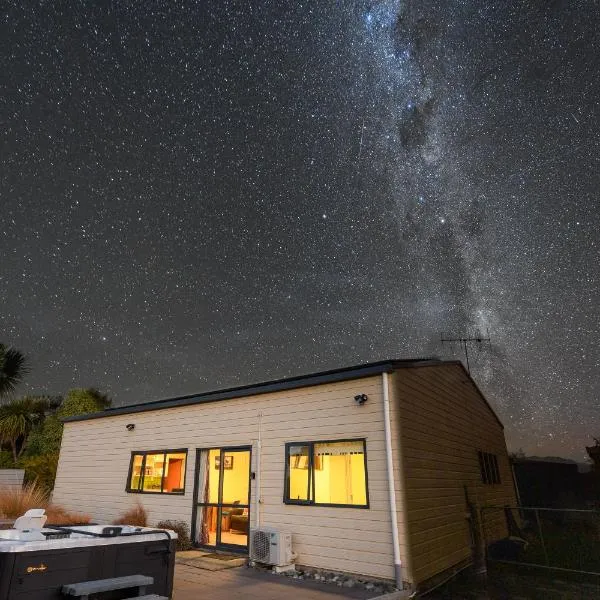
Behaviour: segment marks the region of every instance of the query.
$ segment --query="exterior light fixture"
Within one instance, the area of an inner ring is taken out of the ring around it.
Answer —
[[[365,394],[359,394],[355,396],[354,395],[354,399],[357,404],[360,405],[364,404],[368,399],[368,396]]]
[[[135,429],[135,424],[131,423],[130,423],[126,425],[126,429],[129,431],[131,431]]]

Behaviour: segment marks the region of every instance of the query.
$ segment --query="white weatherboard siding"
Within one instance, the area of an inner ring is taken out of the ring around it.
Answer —
[[[371,377],[208,403],[66,423],[54,492],[54,501],[70,509],[89,513],[97,522],[109,522],[128,509],[139,499],[148,510],[151,525],[162,519],[177,519],[191,523],[196,449],[252,444],[252,470],[256,469],[259,412],[262,412],[261,525],[291,531],[298,564],[389,579],[394,578],[392,538],[386,475],[381,375]],[[369,497],[370,509],[284,505],[283,500],[285,442],[338,439],[366,438]],[[131,451],[188,448],[185,496],[125,493]],[[251,524],[255,524],[256,480],[252,480]],[[406,543],[403,535],[403,512],[399,506],[400,538],[402,550],[406,554]],[[355,403],[354,395],[364,393],[370,398],[362,407]],[[126,423],[135,423],[134,431],[126,431]],[[399,477],[395,489],[400,492]],[[397,471],[397,452],[394,457]]]
[[[471,501],[483,505],[515,505],[516,501],[511,471],[502,427],[466,373],[459,365],[451,365],[405,369],[396,372],[395,378],[401,428],[404,477],[406,483],[407,527],[405,534],[411,549],[412,583],[420,583],[471,557],[471,544],[465,488]],[[482,484],[477,450],[494,453],[497,457],[501,483],[492,485]],[[503,537],[507,532],[502,513],[498,511],[495,532],[496,537]]]

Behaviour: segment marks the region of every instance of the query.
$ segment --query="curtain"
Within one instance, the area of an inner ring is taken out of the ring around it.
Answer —
[[[198,475],[198,488],[200,492],[199,501],[203,503],[208,502],[209,494],[209,487],[208,483],[209,471],[209,450],[202,450],[199,457],[200,465]],[[210,511],[208,506],[198,506],[197,531],[197,543],[202,544],[209,544],[210,515]]]

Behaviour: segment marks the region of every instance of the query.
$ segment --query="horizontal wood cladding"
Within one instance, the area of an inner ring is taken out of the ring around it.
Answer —
[[[270,522],[287,523],[297,522],[301,528],[306,527],[320,529],[320,536],[331,533],[327,529],[332,528],[337,531],[347,530],[351,532],[356,531],[367,532],[371,531],[386,535],[390,532],[389,523],[385,518],[385,515],[378,511],[376,515],[371,515],[371,518],[349,519],[343,516],[335,518],[328,515],[320,514],[307,515],[306,511],[292,515],[288,512],[280,510],[276,507],[272,509],[265,508],[261,513],[261,521],[266,520]],[[299,506],[299,508],[309,508],[303,507]],[[362,511],[366,513],[369,511]]]
[[[472,503],[515,504],[514,490],[502,426],[459,364],[450,364],[432,368],[419,366],[394,373],[394,385],[398,401],[402,459],[405,485],[406,523],[405,537],[410,549],[411,576],[413,583],[418,584],[437,574],[450,568],[470,556],[470,535],[465,494],[465,488]],[[482,484],[477,451],[481,450],[498,455],[501,483],[496,485]],[[495,519],[489,526],[498,534],[505,534]]]
[[[439,573],[444,572],[447,568],[447,564],[457,565],[465,560],[470,559],[470,552],[466,550],[462,549],[453,550],[449,547],[442,557],[437,556],[439,552],[434,553],[423,556],[422,565],[415,573],[415,579],[418,581],[424,581],[431,577],[431,573]]]
[[[304,556],[300,556],[297,560],[297,564],[302,567],[325,568],[321,566],[326,562],[328,570],[349,573],[356,573],[355,568],[357,561],[353,558],[348,559],[335,556],[319,554],[314,554],[310,561],[306,561]],[[364,564],[364,568],[365,572],[361,574],[368,576],[381,579],[391,579],[389,569],[386,565],[379,563],[373,563],[367,562],[361,559],[360,564]]]
[[[88,513],[99,522],[109,522],[139,501],[149,510],[151,524],[167,517],[192,522],[195,450],[199,448],[252,445],[252,471],[257,469],[257,442],[261,421],[260,524],[292,532],[298,564],[391,579],[394,575],[393,555],[383,416],[382,376],[378,376],[214,402],[66,423],[53,500],[71,509]],[[483,504],[514,503],[514,494],[502,427],[458,364],[403,368],[390,375],[390,403],[393,462],[403,579],[419,583],[463,560],[470,552],[464,485],[473,501]],[[284,505],[283,500],[285,442],[366,438],[370,509]],[[188,447],[185,494],[180,496],[125,493],[131,451]],[[498,455],[501,485],[481,484],[477,449]],[[257,480],[251,481],[251,526],[256,523]],[[502,520],[490,514],[488,529],[501,532]],[[354,401],[355,394],[368,394],[369,400],[360,407]],[[126,431],[126,423],[135,423],[134,431]]]
[[[260,415],[262,447],[260,524],[291,532],[299,564],[390,579],[394,577],[392,540],[386,469],[381,375],[371,377],[215,402],[66,423],[53,500],[71,509],[88,513],[98,522],[109,522],[139,501],[149,510],[151,524],[166,518],[191,522],[194,484],[195,450],[199,448],[252,445],[252,469],[256,470]],[[328,440],[366,437],[370,509],[284,505],[283,500],[285,442]],[[185,494],[181,497],[162,494],[127,494],[125,490],[131,451],[187,447]],[[251,483],[251,526],[255,525],[257,489],[255,479]],[[360,407],[353,398],[359,393],[368,395],[368,401]],[[129,432],[125,427],[126,423],[135,423],[135,429]]]

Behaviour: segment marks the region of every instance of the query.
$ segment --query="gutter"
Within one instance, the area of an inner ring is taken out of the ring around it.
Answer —
[[[385,436],[386,460],[388,485],[390,512],[392,527],[393,549],[395,578],[396,586],[399,590],[403,590],[402,567],[402,563],[400,553],[399,534],[398,530],[397,509],[393,463],[393,458],[391,438],[390,412],[389,393],[389,376],[387,372],[382,372],[384,420]]]

